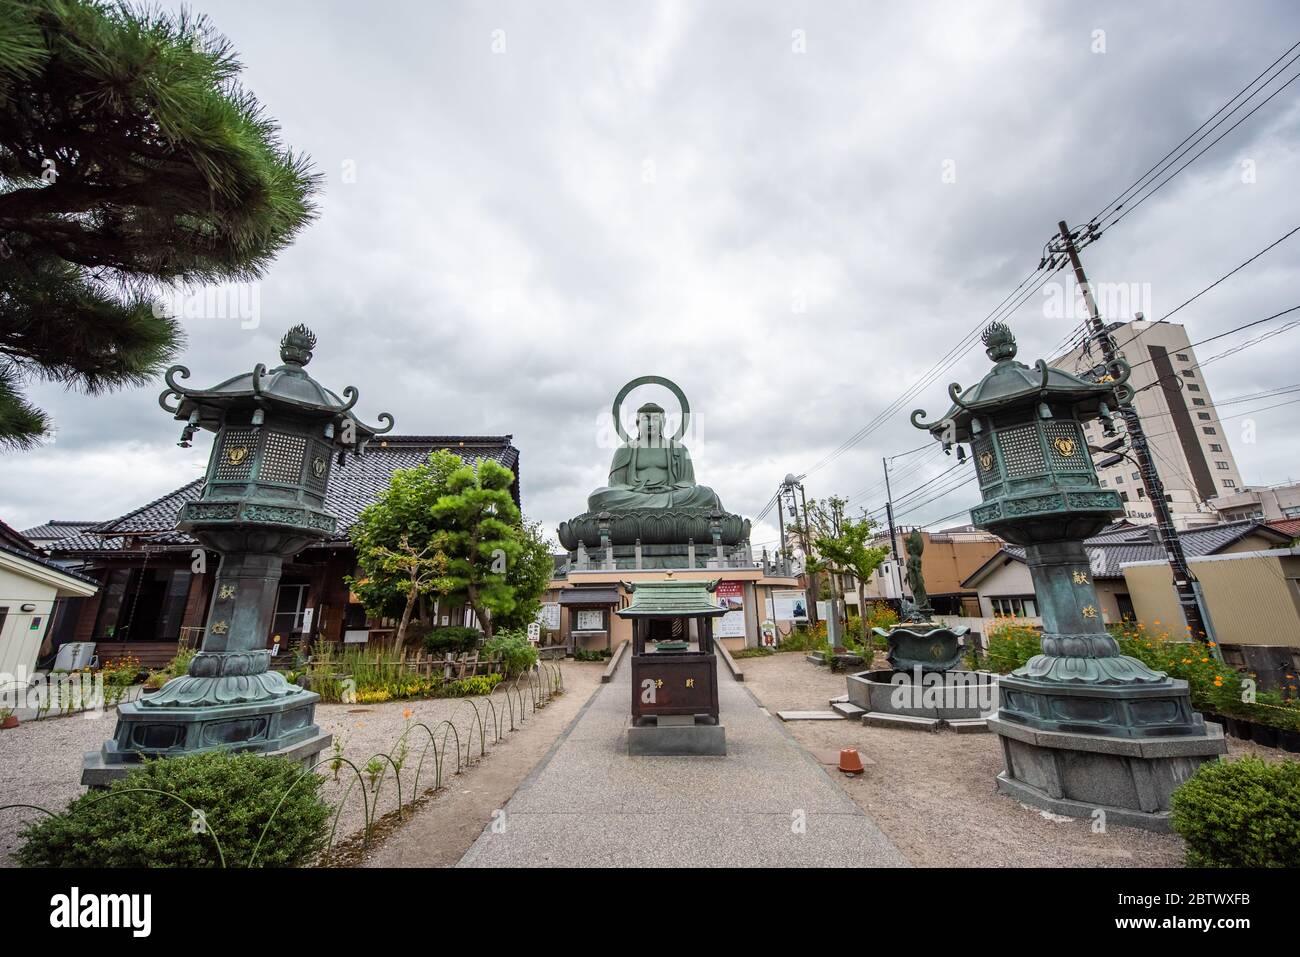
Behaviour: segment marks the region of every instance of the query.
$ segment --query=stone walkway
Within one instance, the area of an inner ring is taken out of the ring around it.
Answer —
[[[720,701],[728,748],[727,757],[628,757],[625,727],[630,708],[630,665],[624,660],[613,682],[600,688],[548,754],[461,860],[459,866],[488,867],[557,866],[676,866],[908,866],[904,857],[805,749],[720,665]]]

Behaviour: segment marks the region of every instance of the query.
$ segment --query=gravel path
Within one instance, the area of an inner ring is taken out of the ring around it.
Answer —
[[[85,791],[79,784],[83,752],[96,750],[115,728],[116,712],[111,710],[96,718],[77,716],[22,723],[19,728],[0,732],[0,804],[31,804],[57,811]],[[448,735],[444,785],[472,779],[481,761],[478,723],[468,699],[431,699],[366,705],[318,705],[316,722],[340,742],[344,756],[361,768],[378,752],[392,752],[407,726],[406,712],[409,708],[411,725],[422,722],[437,731],[438,747],[442,751],[442,720],[451,721],[460,736],[462,764],[467,751],[471,760],[464,778],[453,778],[455,733]],[[349,787],[357,778],[341,772],[337,784],[327,768],[321,769],[328,779],[322,795],[333,806],[343,805],[335,841],[342,842],[365,829],[365,805],[359,784]],[[560,665],[567,693],[553,700],[552,707],[572,695],[580,706],[597,684],[603,663],[564,662]],[[42,816],[30,810],[0,811],[0,866],[11,866],[21,824]],[[510,740],[510,716],[503,687],[492,696],[501,728],[502,743],[495,744],[495,726],[489,709],[481,703],[488,763],[495,748]],[[410,799],[421,751],[430,736],[418,732],[410,734],[408,755],[401,773],[403,803]],[[379,820],[397,809],[397,791],[390,768],[379,789],[374,819]],[[515,726],[521,730],[542,722],[547,707],[534,714],[528,691],[524,689],[522,707],[527,717],[521,722],[516,702]],[[436,771],[431,751],[420,774],[420,791],[432,787]],[[563,729],[561,725],[550,730],[551,740]]]
[[[847,721],[793,722],[786,726],[805,747],[829,762],[842,747],[856,747],[868,765],[865,773],[856,777],[834,775],[839,784],[916,866],[953,867],[965,866],[1134,867],[1181,866],[1184,857],[1181,838],[1113,825],[1103,834],[1092,833],[1090,821],[1052,818],[995,792],[994,778],[1003,766],[998,740],[994,734],[963,734],[876,728]],[[746,682],[768,710],[825,710],[829,699],[846,693],[845,677],[807,662],[802,654],[790,653],[743,661]],[[1256,745],[1229,739],[1230,755],[1259,750]]]

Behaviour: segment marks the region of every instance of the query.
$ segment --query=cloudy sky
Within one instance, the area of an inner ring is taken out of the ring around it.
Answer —
[[[1032,271],[1058,219],[1085,222],[1300,38],[1300,8],[1291,2],[1107,3],[487,2],[389,3],[198,0],[243,56],[246,82],[325,177],[320,215],[255,288],[230,294],[256,315],[189,318],[185,360],[201,385],[273,359],[285,328],[306,321],[321,340],[311,371],[329,386],[358,385],[363,419],[391,410],[401,433],[512,434],[521,451],[524,511],[551,526],[581,510],[609,467],[607,407],[622,383],[642,374],[666,375],[682,385],[699,417],[689,442],[700,482],[716,487],[729,510],[757,515],[785,473],[805,473],[809,496],[854,495],[853,505],[880,506],[881,459],[923,444],[904,413],[917,406],[943,411],[948,381],[973,382],[988,366],[976,348],[845,454],[812,468],[879,414]],[[1159,317],[1300,222],[1300,83],[1288,88],[1084,252],[1093,281],[1140,284],[1148,317]],[[30,391],[60,427],[53,444],[0,459],[0,517],[20,529],[51,518],[109,519],[201,474],[208,441],[183,451],[152,387],[94,399],[38,383]],[[1177,315],[1195,340],[1300,303],[1300,234]],[[1300,382],[1300,329],[1206,367],[1205,378],[1216,401]],[[1232,442],[1246,483],[1300,480],[1295,405],[1256,415],[1256,442]],[[1010,318],[1028,362],[1062,342],[1077,323],[1036,293]],[[900,458],[897,495],[949,467],[941,455]],[[974,502],[970,485],[915,510],[906,522],[938,520]],[[645,388],[631,398],[674,406],[668,394]],[[777,538],[770,523],[753,534],[756,544]]]

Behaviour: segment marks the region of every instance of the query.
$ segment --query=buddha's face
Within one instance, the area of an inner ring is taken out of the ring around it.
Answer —
[[[653,446],[658,445],[662,437],[664,416],[661,412],[644,412],[639,415],[639,437],[642,445]]]

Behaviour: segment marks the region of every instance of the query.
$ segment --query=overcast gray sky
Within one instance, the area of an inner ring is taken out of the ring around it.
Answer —
[[[1085,222],[1300,37],[1300,8],[1293,3],[861,3],[263,2],[204,0],[196,4],[241,51],[247,84],[325,176],[321,216],[257,285],[257,320],[209,317],[186,320],[192,382],[205,385],[273,359],[285,328],[306,321],[321,340],[311,371],[330,387],[359,386],[363,419],[391,410],[400,433],[512,433],[521,451],[524,511],[551,526],[580,511],[610,465],[604,417],[619,386],[640,374],[666,375],[680,383],[700,417],[690,443],[699,481],[718,490],[727,509],[755,516],[786,472],[803,473],[880,412],[1032,270],[1058,219]],[[1300,82],[1283,92],[1083,254],[1094,282],[1142,283],[1156,318],[1300,222]],[[185,451],[152,386],[93,399],[39,383],[29,390],[60,427],[52,445],[0,459],[0,517],[20,529],[51,518],[109,519],[201,474],[210,438]],[[853,504],[879,506],[880,458],[923,444],[905,413],[916,406],[943,412],[948,381],[973,382],[989,364],[976,349],[855,448],[807,477],[809,495],[868,493]],[[1179,314],[1195,340],[1300,303],[1299,235]],[[1300,381],[1300,329],[1205,368],[1216,401]],[[1252,445],[1228,431],[1246,483],[1300,479],[1295,406],[1259,413]],[[1036,295],[1010,319],[1027,362],[1050,350],[1075,326]],[[927,522],[974,503],[970,485],[906,517]],[[910,489],[950,463],[936,455],[899,482]],[[776,539],[772,526],[755,530],[755,543]]]

